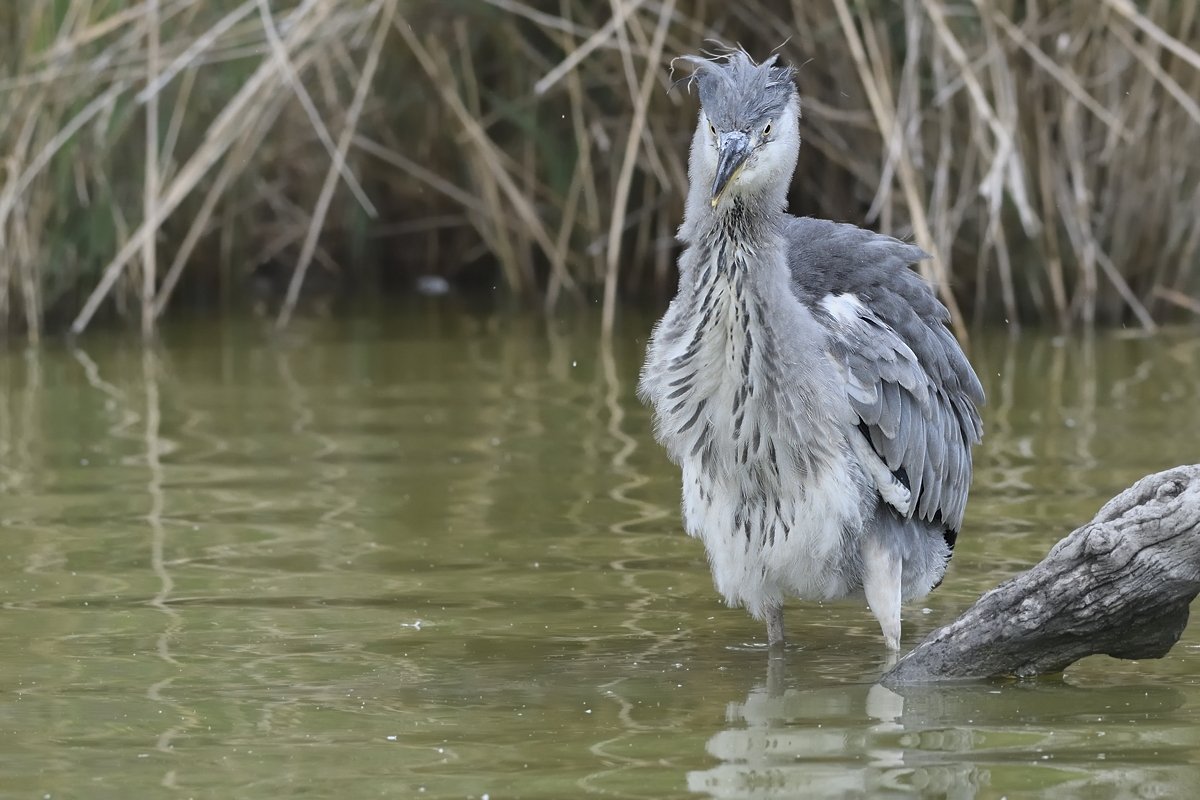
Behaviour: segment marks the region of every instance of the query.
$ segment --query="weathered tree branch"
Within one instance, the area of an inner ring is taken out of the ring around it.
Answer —
[[[933,632],[883,676],[881,683],[891,686],[1008,674],[1022,676],[1057,672],[1085,656],[1099,653],[1127,659],[1160,658],[1175,644],[1187,624],[1189,604],[1200,591],[1200,465],[1183,466],[1145,477],[1107,503],[1089,523],[1062,539],[1038,565],[989,591],[955,621]]]

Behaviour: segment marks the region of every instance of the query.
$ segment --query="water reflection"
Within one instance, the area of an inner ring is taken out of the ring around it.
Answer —
[[[1018,683],[998,682],[891,690],[870,682],[812,687],[807,680],[788,682],[784,659],[772,658],[764,681],[726,708],[726,727],[708,738],[706,752],[721,763],[687,773],[688,791],[716,798],[841,797],[946,797],[1013,796],[1053,788],[1070,796],[1141,797],[1187,797],[1200,771],[1193,763],[1200,735],[1191,723],[1184,691],[1166,686],[1138,685],[1107,692],[1076,687],[1057,679]]]

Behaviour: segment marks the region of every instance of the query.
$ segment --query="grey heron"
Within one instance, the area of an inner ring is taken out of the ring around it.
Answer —
[[[950,329],[948,311],[911,265],[930,256],[914,245],[851,225],[787,214],[787,193],[798,158],[800,106],[792,68],[778,64],[775,54],[761,64],[738,49],[714,58],[688,56],[701,107],[691,147],[677,294],[650,337],[638,394],[655,412],[655,436],[682,470],[682,507],[686,531],[704,542],[716,587],[730,605],[743,606],[766,625],[770,645],[784,643],[783,602],[788,596],[815,601],[864,596],[891,651],[899,648],[902,602],[923,596],[941,583],[961,525],[972,475],[971,446],[981,441],[982,386]]]

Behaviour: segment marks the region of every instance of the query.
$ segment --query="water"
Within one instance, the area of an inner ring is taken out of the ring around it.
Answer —
[[[676,798],[687,797],[1152,797],[1189,795],[1200,775],[1200,634],[1194,625],[1165,660],[1134,663],[1094,657],[1060,678],[888,692],[874,685],[885,659],[877,625],[854,603],[789,606],[790,651],[785,665],[768,665],[759,625],[714,596],[701,548],[679,531],[677,473],[655,445],[633,389],[650,317],[628,316],[610,346],[597,343],[595,320],[491,316],[432,301],[392,317],[301,321],[281,340],[255,322],[171,325],[161,346],[145,350],[132,338],[89,333],[78,351],[59,344],[0,353],[0,797],[180,797]],[[1200,342],[1192,329],[1141,341],[1105,333],[1086,340],[976,335],[974,356],[990,398],[968,518],[949,577],[937,593],[905,612],[905,646],[962,610],[983,590],[1034,562],[1111,496],[1148,472],[1200,460]]]

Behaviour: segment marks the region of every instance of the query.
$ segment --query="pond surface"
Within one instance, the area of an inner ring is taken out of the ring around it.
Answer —
[[[789,797],[1189,797],[1200,779],[1200,631],[1195,624],[1165,660],[1133,663],[1097,657],[1074,666],[1063,678],[890,692],[874,685],[886,659],[877,625],[861,604],[790,605],[787,662],[768,663],[760,624],[719,604],[700,547],[679,529],[677,472],[655,444],[633,389],[651,316],[627,315],[611,345],[598,344],[596,320],[483,314],[432,301],[383,317],[300,321],[281,339],[256,322],[173,324],[153,349],[126,335],[89,334],[75,350],[59,343],[0,352],[0,796],[29,798],[228,797],[578,798]],[[982,591],[1033,563],[1110,497],[1146,473],[1200,460],[1200,342],[1194,328],[1136,340],[1105,332],[1086,339],[975,334],[972,353],[989,395],[972,499],[952,568],[940,590],[905,612],[905,647],[964,608]]]

